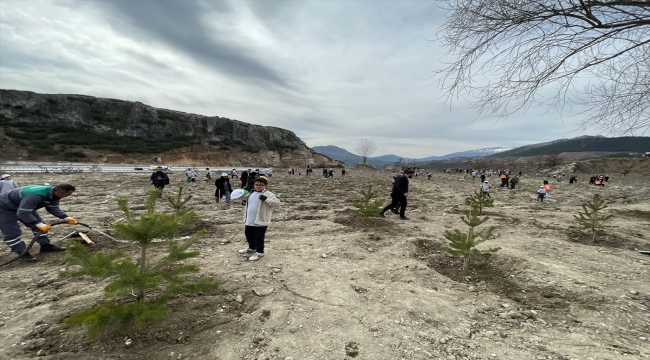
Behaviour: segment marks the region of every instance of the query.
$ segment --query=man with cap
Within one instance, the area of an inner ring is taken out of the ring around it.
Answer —
[[[68,184],[62,184],[55,186],[25,186],[0,194],[0,229],[5,243],[10,247],[11,251],[21,255],[26,249],[26,244],[20,239],[21,231],[18,222],[22,223],[33,231],[34,235],[38,235],[36,242],[40,243],[40,253],[65,251],[65,249],[51,244],[47,234],[52,226],[46,224],[36,211],[44,206],[46,211],[54,216],[64,220],[71,225],[77,225],[77,220],[69,216],[58,207],[60,199],[70,196],[75,190],[75,186]],[[39,260],[26,251],[21,257],[25,262],[34,262]]]
[[[19,187],[17,183],[13,179],[11,175],[7,174],[3,174],[1,177],[0,182],[0,194],[14,189]]]
[[[228,174],[224,172],[222,173],[220,178],[215,181],[216,190],[215,193],[215,199],[216,203],[220,203],[220,198],[225,195],[226,199],[226,204],[230,204],[231,200],[231,194],[232,190],[231,185],[229,181]]]

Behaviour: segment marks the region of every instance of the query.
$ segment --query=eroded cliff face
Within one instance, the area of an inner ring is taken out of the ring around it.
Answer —
[[[40,94],[32,92],[11,90],[0,90],[0,112],[1,160],[69,160],[73,158],[83,161],[118,163],[129,163],[137,161],[154,160],[159,163],[174,164],[248,165],[301,166],[308,164],[332,164],[332,160],[313,151],[291,131],[275,127],[254,125],[218,116],[211,117],[151,107],[143,103],[78,95],[54,94]]]

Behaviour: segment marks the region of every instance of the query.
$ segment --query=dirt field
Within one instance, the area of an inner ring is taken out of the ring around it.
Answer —
[[[82,328],[63,329],[60,321],[83,308],[101,303],[103,283],[88,278],[60,279],[57,272],[66,268],[61,254],[38,254],[38,244],[33,251],[42,261],[32,264],[17,262],[0,269],[0,359],[21,359],[39,356],[43,359],[532,359],[650,359],[650,256],[639,254],[634,249],[650,249],[650,174],[614,175],[604,188],[589,187],[587,175],[580,174],[578,185],[553,182],[552,200],[539,204],[535,196],[542,179],[526,174],[516,190],[498,188],[493,177],[495,206],[485,211],[499,236],[487,244],[502,248],[489,262],[464,274],[459,271],[460,262],[444,253],[444,229],[463,228],[460,219],[465,197],[480,186],[478,180],[460,180],[460,175],[435,173],[431,181],[421,177],[412,179],[406,222],[387,212],[387,218],[358,219],[351,204],[361,188],[371,183],[386,203],[389,199],[390,179],[388,172],[352,172],[348,178],[325,179],[284,174],[276,170],[269,189],[285,195],[268,231],[266,256],[254,264],[236,252],[245,245],[242,220],[244,206],[213,203],[214,184],[202,182],[188,189],[195,196],[192,202],[209,234],[196,244],[202,255],[193,261],[201,265],[204,276],[213,276],[223,284],[220,292],[171,299],[172,314],[164,323],[124,336],[112,332],[89,344]],[[148,187],[148,175],[99,173],[93,174],[68,174],[14,175],[20,185],[43,183],[73,183],[79,191],[61,202],[67,213],[106,232],[109,224],[121,217],[114,197],[130,195],[133,204],[141,204]],[[610,204],[606,212],[614,215],[611,229],[594,244],[577,227],[571,216],[597,192]],[[90,232],[96,250],[135,251],[133,247]],[[53,228],[53,243],[59,244],[72,229],[66,225]],[[172,194],[182,182],[180,174],[173,174],[166,194]],[[5,245],[0,252],[0,263],[13,258]],[[165,245],[158,242],[153,249],[154,257]]]

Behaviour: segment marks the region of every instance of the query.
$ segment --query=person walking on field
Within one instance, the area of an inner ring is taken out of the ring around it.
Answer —
[[[211,172],[209,168],[206,168],[206,175],[205,175],[208,180],[211,180]]]
[[[384,213],[400,204],[400,208],[399,212],[401,220],[410,220],[405,215],[405,211],[407,204],[408,191],[409,181],[414,175],[414,170],[409,169],[404,172],[404,175],[398,177],[395,180],[391,194],[392,202],[383,209],[380,214],[381,217],[385,217]]]
[[[169,178],[167,174],[162,171],[162,168],[163,167],[159,166],[156,168],[156,172],[153,173],[150,178],[150,184],[152,184],[156,189],[163,190],[165,185],[169,184]]]
[[[238,251],[241,255],[251,253],[253,254],[248,261],[256,261],[265,255],[264,246],[265,234],[270,223],[273,209],[280,206],[280,201],[272,191],[267,190],[268,181],[265,177],[255,178],[254,187],[254,191],[244,198],[246,202],[246,207],[244,213],[245,236],[249,246]]]
[[[508,183],[507,175],[506,175],[504,171],[500,176],[501,180],[501,184],[500,187],[507,187]]]
[[[215,191],[215,199],[216,203],[220,203],[220,198],[225,195],[226,199],[226,204],[230,204],[231,200],[231,196],[232,190],[227,173],[222,173],[220,178],[215,181],[216,190]]]
[[[238,174],[235,168],[234,167],[231,171],[231,177],[232,179],[236,178],[240,178],[238,176]]]
[[[35,236],[39,235],[36,241],[40,244],[40,253],[65,251],[65,249],[51,244],[47,234],[51,227],[39,215],[37,210],[44,207],[47,212],[60,219],[64,219],[69,225],[77,225],[77,220],[69,216],[59,208],[60,200],[73,194],[75,187],[69,184],[63,184],[56,186],[26,186],[4,192],[0,195],[0,228],[5,244],[10,247],[11,251],[18,254],[25,253],[21,255],[21,259],[26,262],[35,262],[39,260],[26,251],[26,245],[20,237],[21,233],[19,222],[30,228]]]
[[[0,181],[0,194],[14,189],[19,187],[15,180],[14,182],[12,175],[7,174],[3,174]]]
[[[516,185],[519,181],[519,176],[515,175],[510,181],[510,189],[515,189]]]
[[[240,188],[244,188],[246,186],[248,179],[251,174],[252,170],[250,169],[246,170],[248,171],[243,171],[240,178],[241,184]]]
[[[544,189],[544,185],[541,185],[537,192],[538,194],[538,199],[537,197],[538,202],[543,202],[543,201],[546,196],[546,190]]]
[[[491,186],[488,181],[489,180],[485,180],[481,186],[482,190],[484,195],[488,197],[491,197],[489,193]]]
[[[196,181],[196,173],[190,168],[188,168],[188,170],[186,172],[187,181],[190,183],[195,183]]]

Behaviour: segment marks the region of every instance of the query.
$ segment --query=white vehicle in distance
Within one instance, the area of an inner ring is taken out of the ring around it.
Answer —
[[[165,171],[170,170],[170,166],[158,165],[151,165],[150,167],[149,165],[149,170],[156,170],[158,166],[162,167],[162,170]]]

